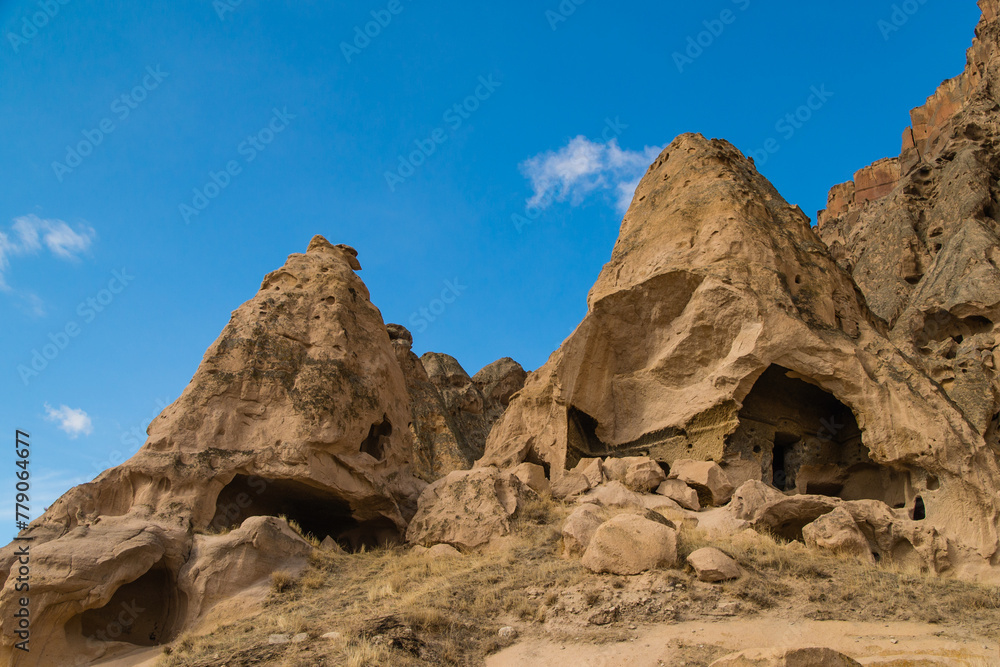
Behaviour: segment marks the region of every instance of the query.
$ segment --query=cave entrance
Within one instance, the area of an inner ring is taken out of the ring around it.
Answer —
[[[89,641],[117,641],[143,646],[157,646],[171,641],[176,633],[178,621],[182,619],[183,605],[182,594],[178,592],[175,578],[170,570],[161,562],[137,579],[120,587],[103,607],[84,611],[70,623],[79,622],[82,635]]]
[[[599,424],[596,419],[574,406],[569,406],[567,414],[567,440],[566,469],[572,469],[584,458],[592,458],[606,456],[608,452],[608,448],[597,435],[597,431]]]
[[[331,492],[292,480],[272,479],[255,476],[238,475],[220,492],[210,529],[223,530],[239,527],[245,519],[254,516],[282,516],[298,524],[304,534],[312,536],[321,541],[329,535],[346,550],[352,551],[401,542],[401,536],[395,524],[387,518],[359,522],[354,516],[349,505]]]
[[[726,443],[726,460],[755,465],[760,474],[758,478],[785,492],[839,497],[847,500],[876,499],[895,507],[906,502],[909,475],[876,464],[871,459],[853,411],[829,393],[780,366],[772,365],[760,376],[747,396],[739,413],[739,426]]]
[[[382,420],[377,423],[372,425],[368,435],[361,445],[360,450],[378,460],[382,460],[385,456],[386,451],[389,445],[393,429],[387,415],[384,415]]]

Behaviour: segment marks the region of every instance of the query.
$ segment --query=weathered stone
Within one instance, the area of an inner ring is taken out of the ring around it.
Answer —
[[[694,569],[698,579],[704,582],[715,583],[739,578],[742,573],[737,562],[718,549],[709,547],[696,550],[687,557],[686,562]]]
[[[643,497],[627,488],[621,482],[611,481],[588,492],[580,498],[578,502],[595,504],[608,507],[626,507],[639,508],[644,507]]]
[[[564,499],[576,496],[585,493],[591,488],[587,479],[583,474],[572,472],[566,472],[551,482],[551,493],[553,497],[560,499]]]
[[[595,532],[606,519],[605,515],[599,507],[593,504],[587,503],[580,506],[569,515],[563,524],[561,531],[565,555],[582,555],[589,544]]]
[[[751,649],[724,657],[712,663],[710,667],[862,667],[860,663],[846,655],[828,648],[809,647],[805,648],[785,648]]]
[[[518,478],[508,472],[501,472],[494,468],[482,468],[469,471],[456,471],[428,486],[420,496],[417,512],[410,524],[406,535],[408,542],[428,546],[444,543],[464,549],[472,549],[486,544],[494,538],[509,534],[512,518],[531,492]]]
[[[631,514],[622,514],[602,524],[595,533],[583,556],[582,564],[593,572],[626,575],[633,575],[660,567],[673,567],[677,564],[676,531],[668,527],[640,516]]]
[[[869,562],[875,562],[867,540],[857,525],[851,513],[841,506],[809,524],[803,527],[802,532],[807,547],[854,555]]]
[[[626,457],[622,458],[610,458],[605,460],[604,465],[605,473],[609,479],[623,483],[629,488],[638,492],[647,492],[655,490],[659,484],[665,480],[666,476],[658,463],[647,457]]]
[[[549,481],[546,477],[544,468],[536,464],[528,463],[522,463],[510,471],[527,486],[537,493],[547,493],[550,489],[550,485]]]
[[[748,481],[739,487],[734,493],[728,508],[737,519],[750,520],[755,518],[760,509],[772,502],[779,500],[785,497],[781,492],[759,481]]]
[[[606,480],[604,473],[602,460],[598,458],[586,458],[580,460],[572,472],[582,474],[587,480],[592,489],[600,485]]]
[[[683,507],[690,510],[697,511],[701,509],[697,492],[682,481],[678,479],[667,480],[660,484],[656,490],[658,494],[668,497]]]
[[[696,491],[701,505],[721,506],[727,503],[731,498],[734,490],[721,467],[712,461],[677,460],[671,466],[669,479],[678,479]]]

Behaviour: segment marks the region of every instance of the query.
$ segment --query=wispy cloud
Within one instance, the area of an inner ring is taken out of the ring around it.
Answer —
[[[59,428],[68,434],[71,439],[75,439],[81,435],[90,435],[93,430],[91,419],[87,413],[81,409],[72,409],[65,405],[61,405],[58,409],[53,408],[46,402],[45,407],[47,415],[46,420],[59,423]]]
[[[29,505],[31,518],[36,519],[50,506],[69,489],[81,483],[78,472],[70,470],[48,470],[38,473],[32,470],[31,479],[31,501]],[[13,530],[15,515],[15,506],[13,502],[0,503],[0,525],[10,526],[11,534],[6,538],[11,539],[17,532]]]
[[[90,248],[97,233],[91,226],[80,224],[75,229],[62,220],[52,219],[42,219],[35,215],[28,215],[14,219],[9,231],[0,231],[0,290],[10,292],[11,289],[6,280],[6,274],[10,266],[10,258],[20,256],[37,255],[44,249],[58,258],[65,260],[73,260]]]
[[[616,209],[623,213],[631,202],[636,187],[649,166],[662,151],[661,147],[645,147],[642,151],[622,150],[615,138],[605,142],[594,142],[581,135],[570,140],[567,145],[557,150],[545,152],[528,159],[520,165],[521,171],[531,182],[534,193],[528,202],[529,206],[545,208],[556,202],[568,201],[573,205],[580,205],[591,193],[600,192],[610,193],[614,196]]]

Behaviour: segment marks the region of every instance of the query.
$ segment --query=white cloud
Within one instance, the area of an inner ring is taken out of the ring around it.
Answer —
[[[640,151],[622,150],[615,139],[603,143],[591,141],[583,136],[577,136],[561,149],[545,152],[528,159],[520,165],[521,171],[531,182],[534,194],[528,201],[528,206],[545,208],[556,202],[570,201],[572,205],[578,205],[590,194],[597,191],[609,191],[614,193],[616,208],[623,213],[630,203],[636,187],[649,166],[662,151],[661,147],[646,147]]]
[[[87,225],[78,225],[75,230],[62,220],[52,219],[42,219],[34,215],[27,215],[15,219],[9,232],[0,231],[0,290],[11,292],[4,275],[9,268],[11,258],[17,256],[36,255],[44,248],[57,257],[64,260],[73,260],[89,249],[96,235],[95,229]]]
[[[52,408],[47,402],[45,406],[48,421],[59,422],[59,428],[68,434],[71,439],[75,439],[80,435],[90,435],[93,429],[91,420],[88,414],[81,409],[72,409],[65,405],[62,405],[57,409]]]

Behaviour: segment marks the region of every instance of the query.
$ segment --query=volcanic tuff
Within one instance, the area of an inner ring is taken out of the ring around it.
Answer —
[[[360,277],[356,251],[318,237],[264,280],[256,296],[236,310],[181,397],[150,424],[148,441],[134,458],[66,494],[23,534],[32,538],[33,654],[12,651],[11,620],[17,604],[14,546],[0,550],[2,655],[10,664],[61,664],[95,659],[123,646],[163,644],[204,622],[222,605],[259,603],[274,570],[301,571],[316,546],[298,532],[348,550],[400,540],[473,549],[511,532],[538,492],[582,501],[562,528],[564,552],[594,570],[630,572],[678,559],[661,549],[676,526],[696,525],[710,535],[752,527],[824,549],[837,549],[948,575],[1000,580],[1000,481],[995,324],[1000,306],[1000,143],[1000,0],[980,0],[983,14],[964,74],[946,83],[912,117],[900,157],[875,163],[834,189],[815,229],[800,209],[789,205],[735,146],[695,134],[680,135],[663,151],[640,182],[609,261],[588,296],[588,314],[545,365],[530,375],[507,357],[471,376],[448,354],[414,354],[412,334],[399,325],[385,324]],[[154,608],[111,643],[103,633],[136,597]],[[616,551],[621,535],[639,545],[654,532],[667,536],[638,551]]]

